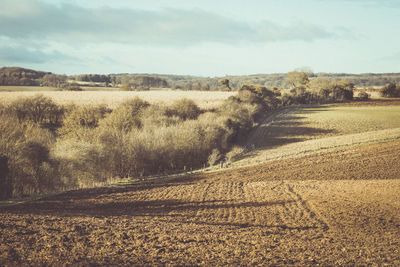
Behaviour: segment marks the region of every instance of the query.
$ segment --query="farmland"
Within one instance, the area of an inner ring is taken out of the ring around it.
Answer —
[[[1,93],[6,92],[37,92],[50,91],[54,91],[58,88],[53,87],[41,86],[0,86],[0,91]]]
[[[55,265],[61,264],[142,265],[205,265],[209,266],[286,264],[297,265],[400,265],[400,166],[398,162],[400,146],[400,107],[393,102],[373,101],[362,103],[296,107],[291,107],[271,113],[250,135],[245,146],[249,147],[233,164],[234,168],[211,172],[130,182],[107,187],[72,191],[10,206],[0,206],[0,264]]]
[[[282,160],[260,165],[256,168],[251,167],[222,172],[140,183],[122,187],[90,189],[82,191],[74,191],[16,206],[1,208],[0,234],[1,248],[0,263],[5,264],[105,264],[144,265],[148,264],[201,265],[299,264],[346,265],[359,264],[364,265],[399,264],[400,224],[400,170],[397,160],[400,141],[369,145],[291,160]]]
[[[373,143],[391,140],[400,138],[400,105],[395,101],[377,100],[365,103],[359,102],[349,104],[297,107],[288,108],[274,113],[266,118],[250,135],[246,143],[247,152],[243,153],[233,165],[242,166],[285,157],[300,156],[311,153],[317,153],[323,150],[328,150],[368,143]]]
[[[58,104],[63,105],[69,104],[84,105],[100,105],[104,104],[112,108],[114,108],[124,101],[130,98],[139,97],[153,104],[169,104],[179,99],[186,98],[194,99],[197,105],[203,108],[211,108],[220,105],[222,101],[237,93],[234,92],[217,92],[195,91],[144,91],[132,91],[128,92],[118,91],[119,92],[109,91],[83,91],[79,92],[67,91],[32,91],[0,92],[0,103],[7,103],[22,97],[28,97],[33,96],[39,93],[47,97],[49,97]]]

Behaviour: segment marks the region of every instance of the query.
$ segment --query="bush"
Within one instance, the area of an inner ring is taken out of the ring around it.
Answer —
[[[358,98],[359,100],[364,101],[369,100],[370,96],[368,93],[363,91],[364,92],[361,92],[358,94]]]
[[[195,104],[193,100],[188,99],[183,99],[177,100],[168,108],[167,113],[167,115],[171,117],[176,116],[184,120],[190,119],[193,120],[197,119],[197,118],[201,112],[199,107]]]
[[[7,107],[4,109],[4,113],[8,114],[10,116],[16,116],[19,122],[28,121],[42,125],[47,127],[52,128],[60,126],[64,113],[64,109],[56,104],[51,98],[39,94],[32,97],[27,97],[19,99],[13,102]]]
[[[230,98],[224,102],[222,106],[218,110],[219,114],[225,117],[225,125],[230,131],[229,143],[233,143],[240,140],[244,138],[252,128],[255,120],[256,115],[259,114],[261,109],[259,105],[253,105],[248,103],[244,103],[234,98]]]
[[[57,163],[50,155],[50,149],[54,142],[54,136],[48,130],[42,129],[36,125],[30,122],[23,123],[16,123],[16,117],[0,116],[0,153],[2,160],[2,169],[8,170],[6,177],[2,177],[3,183],[8,189],[3,192],[3,196],[11,196],[15,197],[19,196],[28,195],[35,193],[42,193],[54,190],[59,182],[55,174],[57,170]]]
[[[146,108],[150,106],[150,104],[146,101],[143,100],[138,97],[134,97],[136,98],[130,99],[125,101],[120,104],[120,107],[124,107],[129,109],[129,110],[132,115],[136,115],[140,112],[144,110]]]
[[[177,116],[172,116],[168,108],[164,106],[154,104],[143,110],[142,118],[142,122],[147,128],[151,127],[155,127],[166,126],[164,127],[175,125],[182,122],[181,118]]]
[[[140,128],[142,125],[141,117],[142,117],[144,109],[146,109],[149,105],[149,103],[140,99],[136,97],[136,98],[124,102],[104,119],[99,122],[101,127],[106,128],[114,129],[125,132],[129,132],[134,128]]]
[[[83,89],[77,84],[71,84],[67,86],[63,89],[65,90],[72,91],[83,91]]]
[[[122,91],[132,91],[132,89],[130,85],[126,84],[121,84],[123,85],[120,85],[119,89]]]
[[[110,111],[105,105],[93,106],[87,105],[89,106],[85,106],[77,107],[73,108],[63,121],[63,125],[58,131],[59,135],[64,138],[69,137],[83,138],[88,131],[95,128],[99,126],[99,121],[105,117],[107,113],[110,113]]]
[[[84,187],[91,185],[95,182],[104,182],[110,174],[105,165],[108,155],[105,154],[95,135],[91,136],[90,141],[78,140],[73,138],[69,139],[59,140],[56,145],[54,151],[54,156],[60,163],[60,179],[65,180],[64,184],[69,187],[76,187],[74,186]]]
[[[207,163],[208,163],[208,166],[213,166],[220,162],[223,158],[223,156],[218,149],[213,149],[210,155],[209,155]]]
[[[221,120],[207,121],[208,116],[203,116],[197,120],[192,120],[180,121],[174,124],[153,126],[145,124],[140,129],[132,128],[131,131],[126,131],[119,128],[98,128],[99,144],[103,155],[107,155],[104,159],[102,167],[108,170],[111,176],[127,177],[147,175],[173,172],[186,169],[202,167],[206,163],[211,152],[215,149],[222,151],[227,149],[227,138],[229,134],[227,129],[225,129]]]
[[[140,128],[142,124],[139,116],[132,115],[132,114],[128,108],[124,107],[119,107],[106,116],[102,121],[101,119],[99,123],[100,127],[105,128],[113,129],[124,132],[128,132],[132,130],[134,128]]]
[[[392,98],[393,97],[400,97],[400,87],[396,86],[397,85],[393,83],[389,83],[382,87],[381,92],[380,91],[381,96],[386,97]]]
[[[226,162],[227,164],[231,164],[237,157],[244,153],[244,148],[239,146],[233,146],[229,152],[227,153],[226,154]]]
[[[332,93],[331,93],[333,101],[340,101],[353,100],[353,96],[354,94],[353,90],[354,88],[354,84],[346,80],[341,80],[339,81],[334,81],[331,86],[332,88]]]

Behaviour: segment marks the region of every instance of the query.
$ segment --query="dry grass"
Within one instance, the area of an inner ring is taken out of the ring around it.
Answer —
[[[151,103],[160,103],[169,104],[179,99],[186,98],[192,99],[202,108],[212,108],[221,104],[221,102],[231,96],[236,94],[236,92],[224,92],[186,91],[141,91],[137,92],[105,91],[83,91],[79,92],[63,91],[26,91],[22,92],[0,92],[0,103],[6,103],[17,99],[21,97],[30,96],[40,93],[51,98],[58,104],[75,104],[79,105],[90,104],[105,104],[112,108],[116,107],[122,102],[130,98],[139,97]]]
[[[50,91],[54,91],[58,89],[54,87],[40,86],[0,86],[0,92],[37,92]]]

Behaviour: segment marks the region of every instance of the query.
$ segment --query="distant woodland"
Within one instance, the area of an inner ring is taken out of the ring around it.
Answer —
[[[263,86],[269,88],[288,88],[291,86],[284,81],[288,78],[288,73],[266,74],[260,74],[241,76],[207,77],[202,77],[182,75],[140,74],[126,74],[128,73],[103,75],[101,74],[84,74],[72,76],[60,75],[49,72],[38,71],[16,67],[4,67],[0,69],[0,86],[46,86],[70,89],[75,89],[79,86],[110,87],[119,87],[123,90],[148,90],[152,88],[167,88],[181,90],[202,90],[206,91],[211,90],[239,90],[243,85],[250,84]],[[394,84],[400,83],[400,73],[384,73],[376,74],[372,73],[360,74],[330,73],[314,73],[310,75],[310,80],[320,78],[332,81],[345,79],[353,84],[357,88],[362,88],[381,87],[389,83]],[[225,79],[229,81],[228,86],[224,83]]]

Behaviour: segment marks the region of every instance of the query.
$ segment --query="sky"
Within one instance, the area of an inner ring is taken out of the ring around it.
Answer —
[[[300,68],[306,68],[316,72],[354,73],[377,73],[400,72],[400,0],[168,0],[0,0],[0,66],[17,66],[70,75],[84,73],[144,73],[179,74],[212,77],[216,76],[287,72]]]

